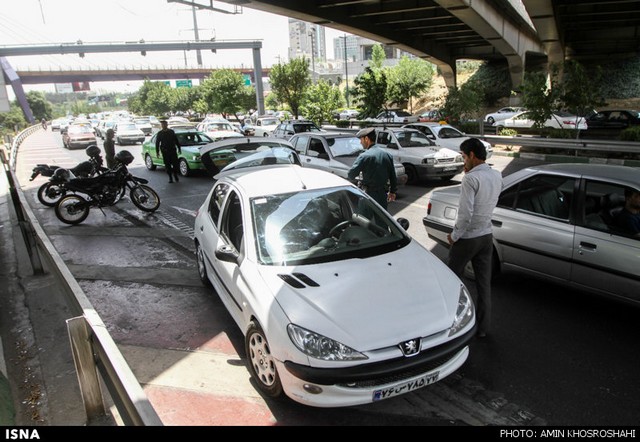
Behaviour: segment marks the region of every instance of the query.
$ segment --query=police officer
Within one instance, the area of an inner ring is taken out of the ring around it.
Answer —
[[[165,120],[161,120],[161,129],[156,136],[155,146],[156,148],[156,155],[159,156],[161,151],[164,162],[165,168],[169,176],[169,183],[174,183],[173,178],[177,183],[179,180],[179,164],[178,153],[181,153],[181,147],[177,137],[174,131],[168,127],[168,122]]]
[[[356,135],[365,151],[359,155],[348,173],[348,178],[353,180],[362,172],[362,189],[384,208],[387,209],[387,203],[395,200],[397,188],[397,178],[395,170],[393,157],[381,147],[375,143],[376,137],[375,128],[371,127],[360,130]],[[391,185],[387,195],[387,183]]]

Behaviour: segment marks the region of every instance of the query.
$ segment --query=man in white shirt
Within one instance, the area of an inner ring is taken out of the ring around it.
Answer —
[[[490,328],[491,310],[491,293],[492,253],[493,249],[491,217],[497,203],[503,184],[501,174],[485,163],[486,157],[486,150],[484,145],[478,138],[470,138],[461,144],[460,149],[465,165],[465,174],[462,179],[459,206],[456,221],[452,233],[448,235],[448,240],[451,247],[449,252],[448,265],[459,277],[463,277],[465,267],[470,260],[473,267],[477,292],[476,306],[478,329],[478,337],[485,337]]]

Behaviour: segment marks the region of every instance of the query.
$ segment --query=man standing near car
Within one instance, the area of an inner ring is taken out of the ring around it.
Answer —
[[[179,182],[179,166],[178,153],[181,153],[181,147],[174,131],[168,128],[168,124],[166,120],[161,120],[161,129],[157,134],[155,143],[156,149],[156,155],[159,156],[161,150],[165,168],[169,176],[169,183],[173,183],[173,179],[174,177],[176,182]]]
[[[361,171],[362,173],[362,189],[385,209],[387,209],[387,203],[395,200],[397,188],[397,178],[394,165],[393,157],[387,152],[375,144],[376,137],[375,128],[371,127],[360,130],[356,135],[365,151],[358,156],[348,173],[348,178],[354,181]],[[387,192],[387,186],[388,182],[390,186],[388,194]]]
[[[503,186],[502,175],[485,163],[487,153],[484,144],[478,138],[470,138],[461,144],[460,151],[463,157],[465,174],[462,178],[458,212],[453,231],[447,237],[450,247],[448,265],[458,277],[463,278],[465,267],[470,260],[474,271],[477,293],[476,306],[478,329],[478,337],[485,337],[490,330],[491,310],[491,287],[493,240],[491,218]]]

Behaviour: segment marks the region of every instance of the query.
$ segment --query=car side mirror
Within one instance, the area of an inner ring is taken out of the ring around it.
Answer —
[[[396,219],[398,220],[397,221],[405,231],[408,231],[410,224],[409,220],[405,218],[401,217],[400,217]]]
[[[215,251],[216,258],[222,261],[232,263],[239,264],[239,255],[237,251],[232,247],[227,245],[223,245]]]

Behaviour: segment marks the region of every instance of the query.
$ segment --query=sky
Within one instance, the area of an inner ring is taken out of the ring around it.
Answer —
[[[195,40],[192,8],[188,5],[160,0],[19,0],[0,0],[0,5],[11,2],[11,7],[0,7],[0,46],[74,43],[80,40],[85,43],[140,41],[157,42]],[[196,10],[197,26],[200,40],[262,40],[261,60],[263,68],[288,60],[288,18],[251,9],[244,7],[241,14],[227,14],[205,10]],[[182,67],[186,65],[197,67],[196,52],[173,51],[169,52],[150,52],[144,57],[137,53],[112,53],[86,54],[83,59],[74,54],[8,57],[9,62],[15,70],[34,69],[98,68],[109,66]],[[218,50],[215,55],[210,51],[201,51],[203,66],[212,68],[253,67],[252,50]],[[91,84],[92,90],[137,90],[140,82],[112,83],[99,82]],[[326,28],[327,55],[332,56],[332,39],[344,33]],[[40,90],[53,91],[53,85],[25,85],[25,90]],[[214,1],[212,6],[227,11],[233,11],[234,6],[220,1]],[[208,0],[195,0],[201,4],[209,4]]]

